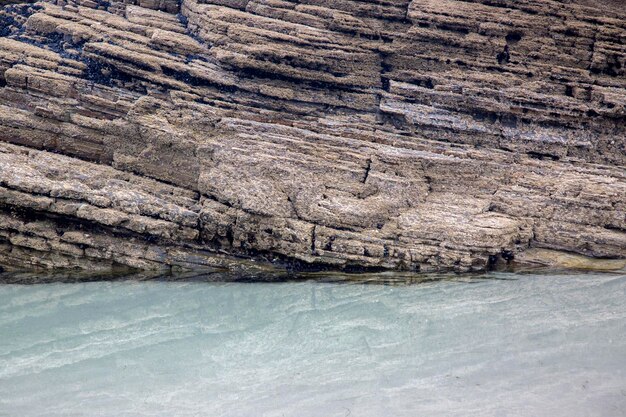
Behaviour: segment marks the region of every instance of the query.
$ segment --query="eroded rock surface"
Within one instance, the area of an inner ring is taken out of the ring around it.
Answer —
[[[227,255],[344,268],[387,268],[413,270],[483,270],[512,260],[529,249],[546,249],[595,258],[626,259],[626,12],[616,5],[562,0],[388,0],[384,1],[182,0],[57,0],[5,6],[0,13],[0,254],[0,265],[7,267],[63,267],[108,268],[118,265],[147,269],[170,267],[232,267]]]

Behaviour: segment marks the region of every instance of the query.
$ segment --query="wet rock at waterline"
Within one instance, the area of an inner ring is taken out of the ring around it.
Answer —
[[[174,0],[57,0],[5,5],[0,12],[0,262],[4,268],[163,269],[265,269],[267,261],[299,268],[438,270],[482,270],[525,261],[553,266],[561,259],[574,266],[600,257],[603,270],[626,256],[626,12],[615,4],[548,0],[507,2],[442,0],[371,2],[335,2]]]

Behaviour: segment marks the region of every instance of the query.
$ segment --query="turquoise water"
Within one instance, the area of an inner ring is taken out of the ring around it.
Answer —
[[[0,285],[0,416],[289,416],[551,416],[626,416],[626,275],[518,275],[498,273],[479,279],[444,280],[404,286],[299,282],[272,283],[142,282],[130,281],[27,285]]]

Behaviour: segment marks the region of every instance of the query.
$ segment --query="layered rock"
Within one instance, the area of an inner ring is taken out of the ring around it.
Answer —
[[[118,265],[151,269],[167,267],[233,267],[224,255],[339,268],[386,268],[416,270],[483,270],[544,248],[597,258],[626,259],[626,14],[617,7],[585,5],[562,0],[470,1],[449,0],[327,1],[238,0],[126,1],[59,0],[4,8],[0,15],[0,152],[0,264],[18,266],[109,268]]]

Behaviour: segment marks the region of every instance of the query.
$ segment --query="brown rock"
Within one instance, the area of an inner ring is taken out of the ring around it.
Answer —
[[[349,268],[470,271],[486,269],[516,260],[544,263],[551,251],[568,254],[563,264],[580,265],[587,258],[611,259],[611,266],[626,256],[626,13],[609,3],[519,0],[499,7],[490,2],[449,0],[365,2],[353,0],[306,2],[285,1],[157,0],[49,0],[27,7],[5,6],[0,14],[0,48],[0,223],[0,266],[57,268],[234,268],[233,257]]]

